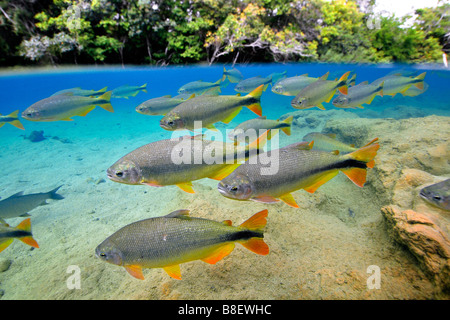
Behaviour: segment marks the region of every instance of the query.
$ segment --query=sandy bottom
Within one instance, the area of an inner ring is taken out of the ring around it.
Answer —
[[[20,241],[16,241],[0,254],[0,260],[12,260],[9,269],[0,273],[0,290],[3,294],[2,299],[425,299],[442,298],[409,252],[389,238],[380,209],[385,203],[379,199],[373,186],[374,172],[368,171],[368,182],[364,188],[359,188],[341,173],[313,194],[300,190],[293,194],[301,209],[294,209],[282,203],[269,205],[253,202],[240,202],[224,198],[216,191],[217,181],[206,179],[194,182],[195,194],[188,194],[173,186],[161,188],[123,185],[107,180],[105,170],[123,155],[144,144],[161,138],[161,133],[150,133],[122,134],[132,126],[125,123],[109,124],[90,121],[86,118],[77,128],[85,134],[79,138],[74,132],[64,129],[64,124],[44,129],[47,134],[70,138],[73,143],[63,143],[52,138],[35,144],[20,137],[21,132],[14,128],[1,128],[10,131],[9,137],[0,142],[2,150],[0,163],[7,177],[0,180],[0,194],[3,198],[22,190],[28,193],[48,191],[62,184],[59,193],[66,197],[61,201],[48,200],[49,204],[31,210],[33,233],[41,248],[32,250]],[[163,215],[182,208],[191,210],[191,215],[219,221],[230,219],[235,224],[239,224],[255,213],[266,208],[270,211],[264,238],[270,248],[270,255],[259,256],[238,245],[231,254],[214,266],[198,260],[181,265],[182,281],[173,280],[161,269],[144,269],[144,282],[131,277],[123,268],[105,263],[95,257],[94,250],[104,239],[123,226],[138,220]],[[367,282],[372,273],[368,273],[369,266],[378,266],[381,273],[380,289],[369,289]],[[66,271],[76,265],[80,272],[80,289],[69,289],[73,274]],[[90,135],[93,122],[96,123],[95,133],[117,128],[117,135]],[[290,139],[294,141],[312,129],[295,127]],[[16,226],[22,218],[7,220],[10,225]],[[313,130],[320,131],[324,122]]]

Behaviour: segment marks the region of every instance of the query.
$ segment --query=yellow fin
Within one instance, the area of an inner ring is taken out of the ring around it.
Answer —
[[[228,165],[223,168],[222,168],[213,175],[208,177],[208,178],[216,180],[220,180],[219,181],[225,178],[226,177],[239,167],[242,164],[232,164]]]
[[[143,277],[142,269],[140,266],[136,265],[127,265],[129,266],[124,266],[126,270],[129,274],[135,278],[142,280],[145,280],[144,275]]]
[[[223,120],[222,121],[223,123],[228,124],[239,114],[242,109],[242,107],[239,107]]]
[[[339,171],[338,170],[334,170],[332,171],[320,176],[314,183],[303,189],[306,191],[310,193],[314,193],[319,187],[327,182],[337,175]]]
[[[215,124],[211,124],[205,127],[208,129],[214,131],[220,131],[213,125]]]
[[[213,251],[209,256],[201,259],[203,261],[210,264],[214,264],[216,263],[228,255],[232,252],[236,244],[232,243],[228,243]]]
[[[185,183],[180,183],[176,184],[180,189],[188,193],[195,193],[194,188],[193,190],[192,182],[183,182]]]
[[[102,95],[97,98],[97,100],[105,100],[109,102],[103,104],[99,104],[100,107],[110,112],[114,112],[112,105],[111,106],[110,102],[112,91],[107,91]]]
[[[167,266],[163,268],[166,273],[171,277],[174,279],[179,280],[181,280],[181,275],[180,266],[178,265],[173,265],[171,266]]]
[[[326,110],[322,104],[320,103],[315,107],[317,107],[322,110]]]
[[[287,194],[280,196],[279,198],[288,205],[295,208],[299,208],[298,204],[296,202],[291,193],[287,193]]]
[[[13,241],[13,238],[9,239],[8,239],[2,242],[0,242],[0,252],[1,252],[7,248]]]
[[[77,115],[81,116],[85,116],[90,112],[95,109],[95,106],[90,106],[90,107],[85,110],[84,110]]]

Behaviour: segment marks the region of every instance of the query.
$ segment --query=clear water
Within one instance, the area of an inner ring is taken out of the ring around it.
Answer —
[[[336,298],[340,299],[381,298],[424,298],[433,288],[408,252],[394,245],[383,228],[379,208],[384,204],[364,188],[360,190],[340,175],[311,195],[301,190],[294,193],[302,207],[295,210],[282,203],[270,205],[252,202],[238,202],[221,197],[216,190],[217,181],[205,179],[194,182],[195,195],[184,193],[175,186],[160,188],[123,185],[107,180],[106,169],[125,154],[147,143],[171,137],[171,133],[159,127],[160,116],[148,116],[136,113],[134,108],[145,100],[169,94],[175,96],[179,87],[191,81],[200,80],[214,82],[222,77],[223,65],[156,68],[134,67],[76,68],[70,69],[10,71],[0,73],[0,113],[5,115],[17,109],[22,110],[60,90],[75,87],[97,90],[107,86],[109,91],[123,85],[140,85],[147,83],[148,92],[126,99],[112,99],[114,114],[97,107],[85,117],[75,117],[73,122],[32,122],[20,119],[27,130],[23,131],[7,124],[0,129],[0,166],[3,170],[3,177],[0,181],[0,195],[3,199],[22,190],[26,193],[45,192],[63,184],[59,192],[66,197],[61,201],[52,201],[31,211],[33,233],[41,248],[33,250],[18,240],[0,254],[0,259],[13,261],[7,271],[0,272],[0,287],[3,299],[267,299]],[[120,227],[145,218],[164,215],[181,208],[191,209],[191,215],[219,221],[230,219],[237,225],[262,209],[270,209],[266,236],[271,252],[267,257],[258,256],[240,247],[216,266],[197,261],[181,265],[183,281],[172,280],[160,269],[144,270],[145,282],[131,278],[123,268],[103,263],[93,255],[95,247]],[[379,66],[312,64],[271,64],[267,65],[236,65],[245,78],[286,71],[289,77],[306,73],[317,78],[329,71],[331,79],[338,78],[347,71],[357,72],[356,82],[371,81],[396,71],[421,73],[426,71],[427,92],[415,97],[394,96],[376,97],[371,105],[362,110],[341,110],[340,117],[377,119],[434,116],[450,117],[450,72],[439,66]],[[292,98],[271,93],[270,88],[261,97],[263,114],[272,120],[295,110],[289,105]],[[366,266],[378,263],[396,283],[384,291],[370,291],[366,286]],[[282,137],[282,144],[298,141],[309,131],[321,131],[325,122],[314,128],[296,128],[290,138]],[[80,267],[80,289],[68,289],[68,266]],[[256,117],[245,107],[229,126],[219,125],[220,129],[232,128],[241,122]],[[319,119],[337,108],[325,103],[326,111],[312,110],[298,111]],[[23,137],[35,130],[43,130],[46,140],[34,144]],[[371,222],[377,237],[353,247],[360,237],[366,236]],[[409,267],[413,280],[401,280],[397,271]],[[371,256],[375,250],[392,250],[385,256]],[[221,94],[237,94],[230,83]],[[348,212],[348,218],[337,220],[337,212]],[[404,114],[391,109],[399,106],[408,107]],[[23,218],[7,220],[10,225],[16,226]],[[352,196],[338,190],[351,190]],[[329,202],[324,211],[323,201]]]

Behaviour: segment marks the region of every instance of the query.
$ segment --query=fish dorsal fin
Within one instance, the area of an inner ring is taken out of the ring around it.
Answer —
[[[327,72],[327,73],[320,77],[319,80],[323,80],[321,81],[327,80],[328,76],[329,76],[329,72]]]
[[[10,196],[9,198],[14,198],[22,196],[24,191],[19,191],[21,192],[18,192]]]
[[[361,84],[366,85],[370,83],[368,81],[364,81],[359,84]]]
[[[325,135],[333,139],[336,139],[336,134],[334,133],[329,133],[325,134]]]
[[[339,155],[340,154],[339,150],[334,150],[330,152],[335,155]]]
[[[189,216],[190,210],[185,209],[181,209],[172,212],[165,216],[165,218],[189,218]]]
[[[194,92],[190,97],[185,100],[186,101],[191,99],[195,97],[196,96]]]
[[[240,97],[241,95],[241,93],[237,93],[236,96]]]
[[[301,76],[307,77],[309,74],[307,73],[300,75]]]
[[[267,116],[261,116],[256,119],[265,120],[267,119]]]
[[[173,96],[169,95],[165,95],[161,97],[165,98],[170,98]]]

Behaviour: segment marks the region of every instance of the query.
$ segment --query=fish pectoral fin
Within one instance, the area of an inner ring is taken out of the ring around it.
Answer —
[[[0,252],[1,252],[7,248],[13,241],[15,239],[11,238],[6,240],[5,240],[1,242],[0,243]]]
[[[216,263],[228,255],[232,252],[236,244],[232,243],[228,243],[213,251],[210,255],[206,257],[201,259],[203,261],[210,264],[214,264]]]
[[[291,193],[287,193],[287,194],[280,196],[279,198],[288,205],[295,208],[299,208],[299,207]]]
[[[269,248],[262,238],[250,238],[249,240],[240,242],[244,247],[253,252],[260,255],[267,255],[269,252]]]
[[[304,188],[304,190],[310,193],[314,193],[319,187],[327,182],[337,175],[339,171],[337,170],[333,170],[335,171],[332,171],[320,176],[314,183],[309,186]]]
[[[239,114],[242,109],[242,107],[239,107],[223,120],[222,121],[223,123],[228,124]]]
[[[364,187],[363,186],[366,181],[366,173],[367,173],[366,169],[358,168],[349,168],[351,169],[347,169],[341,170],[348,178],[358,186],[360,187]]]
[[[266,195],[268,196],[261,196],[253,198],[251,200],[264,203],[275,203],[280,201],[274,197],[270,196]]]
[[[231,164],[233,165],[228,165],[221,169],[212,176],[209,176],[208,178],[216,180],[221,180],[228,176],[230,174],[242,164]]]
[[[195,193],[194,188],[193,190],[192,182],[183,182],[185,183],[180,183],[175,185],[177,186],[182,190],[188,193]]]
[[[145,280],[144,275],[143,277],[142,269],[140,266],[136,265],[127,265],[129,266],[125,266],[126,271],[132,276],[136,278],[141,280]]]
[[[163,268],[166,273],[171,277],[174,279],[179,280],[183,279],[181,277],[180,265],[170,265],[172,266],[167,266]]]

